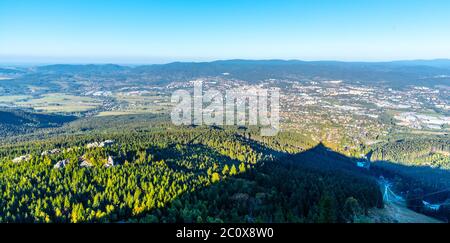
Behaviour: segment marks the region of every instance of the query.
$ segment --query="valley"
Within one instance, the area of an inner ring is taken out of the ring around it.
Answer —
[[[433,66],[433,61],[416,66],[387,63],[360,63],[232,60],[207,63],[178,63],[142,66],[98,65],[53,65],[17,69],[13,71],[0,71],[0,111],[0,192],[3,196],[0,205],[0,222],[81,223],[91,222],[188,223],[224,222],[239,223],[349,223],[414,222],[425,223],[444,222],[449,219],[450,182],[449,95],[449,69]],[[177,90],[192,91],[199,81],[205,91],[214,89],[223,94],[228,90],[243,89],[249,93],[262,88],[278,88],[280,92],[280,132],[274,137],[261,136],[259,127],[248,124],[241,126],[173,125],[170,118],[174,105],[170,96]],[[406,200],[401,205],[385,199],[377,181],[381,175],[391,182],[390,189]],[[424,202],[444,205],[432,212]],[[357,163],[370,165],[362,169]]]

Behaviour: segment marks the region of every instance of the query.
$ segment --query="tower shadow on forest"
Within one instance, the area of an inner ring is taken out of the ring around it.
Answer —
[[[191,209],[192,205],[199,205],[199,207],[207,207],[211,200],[217,202],[219,206],[213,208],[213,215],[226,217],[229,213],[229,209],[234,207],[239,208],[244,204],[247,209],[252,212],[258,203],[259,198],[264,198],[264,193],[260,193],[256,195],[250,196],[245,191],[259,180],[263,180],[275,175],[274,165],[283,167],[287,171],[295,169],[309,171],[312,173],[318,172],[317,176],[330,175],[338,175],[341,177],[354,178],[348,181],[365,181],[375,183],[380,175],[388,177],[399,175],[399,171],[406,173],[425,173],[428,177],[436,179],[436,175],[443,176],[450,176],[449,172],[434,168],[424,167],[410,167],[387,161],[379,161],[373,162],[370,170],[358,167],[356,163],[362,159],[346,156],[331,149],[320,143],[310,149],[294,154],[283,153],[275,151],[250,139],[249,145],[260,150],[260,149],[277,154],[277,158],[273,161],[263,161],[254,169],[233,177],[228,177],[215,184],[182,194],[176,198],[163,208],[157,209],[145,215],[138,217],[142,219],[149,215],[169,215],[169,222],[184,222],[183,216],[184,210]],[[195,219],[190,219],[186,222],[195,222]],[[284,183],[290,183],[287,178]],[[202,146],[193,144],[190,146]],[[171,214],[176,215],[171,218]]]
[[[344,180],[348,183],[341,182],[335,189],[339,190],[344,186],[354,186],[370,182],[372,190],[380,190],[374,178],[369,178],[370,173],[366,170],[357,167],[355,159],[333,151],[322,144],[318,145],[312,148],[296,154],[280,154],[276,160],[262,161],[254,168],[236,176],[224,178],[219,182],[197,190],[185,193],[176,198],[163,208],[155,210],[150,214],[162,216],[169,222],[195,222],[195,219],[185,220],[183,214],[190,210],[195,211],[195,207],[207,207],[215,217],[228,217],[234,207],[241,214],[247,212],[250,218],[262,200],[284,200],[290,197],[295,190],[293,182],[288,176],[291,172],[300,171],[316,182],[312,184],[321,184],[320,177],[327,181],[327,190],[335,190],[331,186],[330,178],[336,178],[340,181]],[[309,194],[298,194],[302,197],[311,198],[313,205],[304,205],[299,214],[306,216],[318,203],[323,192],[317,193],[305,191]],[[279,194],[273,199],[268,199],[268,191],[273,191],[274,187]],[[374,202],[373,207],[382,205],[381,191],[379,192],[381,201]],[[274,203],[266,203],[264,207],[276,207]],[[243,209],[249,210],[245,212],[239,211]],[[298,177],[299,180],[308,180]],[[212,202],[216,203],[210,208]],[[277,222],[269,220],[266,222]],[[309,190],[307,186],[304,190]]]

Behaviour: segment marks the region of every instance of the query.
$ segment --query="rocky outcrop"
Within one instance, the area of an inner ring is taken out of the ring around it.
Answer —
[[[80,158],[80,167],[91,167],[93,166],[92,163],[87,160],[86,160],[82,158]]]
[[[106,140],[102,142],[95,142],[87,144],[86,146],[88,149],[91,148],[101,148],[111,146],[116,142],[113,140]]]
[[[114,165],[114,161],[112,157],[110,156],[108,156],[108,158],[107,163],[103,166],[107,168],[115,166]]]
[[[17,157],[12,160],[13,163],[19,163],[28,161],[32,158],[31,157],[30,155],[25,155]]]
[[[54,149],[46,151],[45,151],[41,153],[41,156],[53,155],[61,153],[61,150],[59,149]]]
[[[68,159],[63,160],[58,162],[54,165],[54,169],[58,169],[63,168],[68,164],[69,164],[70,160]]]

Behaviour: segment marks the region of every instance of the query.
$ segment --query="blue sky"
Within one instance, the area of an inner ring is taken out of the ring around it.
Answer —
[[[0,62],[82,62],[157,63],[173,61],[196,61],[237,58],[256,59],[354,60],[362,61],[402,59],[419,59],[450,58],[450,1],[444,0],[148,0],[144,1],[132,0],[0,0]]]

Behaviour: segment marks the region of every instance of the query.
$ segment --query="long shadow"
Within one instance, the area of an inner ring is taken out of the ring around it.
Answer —
[[[374,161],[372,168],[373,172],[396,181],[400,178],[404,180],[402,184],[398,184],[397,189],[404,193],[418,188],[424,191],[424,200],[435,203],[443,202],[450,197],[450,171],[444,169],[428,167],[429,166],[410,166],[395,162],[387,161]],[[432,194],[428,196],[427,194]]]
[[[347,213],[347,199],[352,198],[357,200],[360,215],[374,207],[383,207],[383,198],[377,181],[378,176],[382,175],[387,178],[407,178],[416,176],[415,180],[430,183],[441,188],[450,182],[450,172],[438,169],[426,167],[410,167],[387,161],[372,162],[370,170],[358,167],[356,163],[362,159],[349,157],[331,150],[321,143],[306,151],[295,154],[280,154],[277,160],[260,162],[257,167],[235,176],[222,177],[221,181],[206,187],[182,194],[164,207],[140,215],[132,220],[143,222],[160,222],[164,223],[183,222],[191,223],[200,222],[230,222],[234,223],[255,222],[304,222],[308,223],[325,222],[352,222]],[[235,162],[226,157],[219,154],[212,149],[200,144],[188,144],[191,149],[183,156],[189,156],[200,150],[213,154],[223,163],[231,163]],[[417,182],[413,183],[408,181],[407,188],[413,188],[421,186],[426,192],[436,189]],[[182,156],[184,155],[170,146],[163,154]],[[262,148],[261,144],[249,142],[253,148]],[[445,201],[449,194],[436,194]],[[263,148],[266,151],[277,153],[269,148]],[[186,168],[176,167],[172,169],[186,170]],[[443,183],[435,184],[436,180]]]
[[[388,179],[394,183],[394,187],[400,195],[407,199],[410,193],[416,200],[416,205],[410,205],[410,209],[414,211],[445,220],[449,216],[448,207],[442,207],[438,210],[426,208],[423,201],[433,204],[447,204],[450,197],[450,170],[448,170],[426,166],[411,166],[405,165],[399,162],[391,161],[365,161],[370,163],[370,170],[365,170],[359,171],[366,175],[369,175],[375,178],[382,176]],[[335,161],[329,162],[319,162],[320,166],[306,162],[310,166],[324,168],[331,170],[352,171],[356,162],[362,159],[347,157],[341,154],[331,151],[320,143],[316,148],[300,155],[308,161],[307,157],[318,157],[323,156],[331,158],[336,158],[336,161],[340,161],[338,168],[335,168]],[[371,152],[366,157],[371,158]]]
[[[287,158],[293,158],[296,163],[299,163],[303,166],[313,169],[318,169],[323,171],[334,172],[343,172],[357,174],[366,176],[371,174],[365,169],[357,167],[357,162],[361,159],[349,157],[334,151],[324,145],[325,144],[320,143],[311,149],[307,150],[303,152],[292,155],[288,155]]]
[[[398,163],[387,161],[374,161],[372,168],[372,173],[386,178],[393,183],[393,189],[406,200],[408,208],[414,211],[449,222],[450,218],[450,207],[449,203],[450,195],[450,171],[443,169],[424,166],[409,166]],[[435,205],[441,205],[437,207],[437,209]]]
[[[403,187],[397,188],[401,191],[405,192],[419,188],[424,191],[424,199],[433,203],[443,202],[450,197],[450,170],[448,170],[426,166],[410,166],[402,164],[398,162],[390,161],[376,161],[370,162],[370,170],[363,169],[355,167],[356,163],[362,159],[358,158],[351,158],[331,150],[321,143],[314,148],[303,153],[292,155],[302,159],[302,164],[312,168],[317,168],[322,170],[335,171],[343,171],[365,175],[377,177],[381,176],[393,179],[398,178],[407,180]],[[426,196],[428,194],[432,195]]]
[[[267,161],[260,163],[257,167],[236,176],[224,178],[219,182],[198,190],[181,195],[164,208],[157,209],[150,213],[139,217],[142,222],[232,222],[236,223],[249,222],[314,222],[348,222],[352,220],[345,209],[350,198],[354,199],[356,205],[354,210],[359,210],[359,213],[367,212],[369,208],[383,206],[381,191],[376,180],[369,171],[356,167],[356,160],[330,150],[321,143],[312,149],[296,154],[283,156],[274,161]]]

